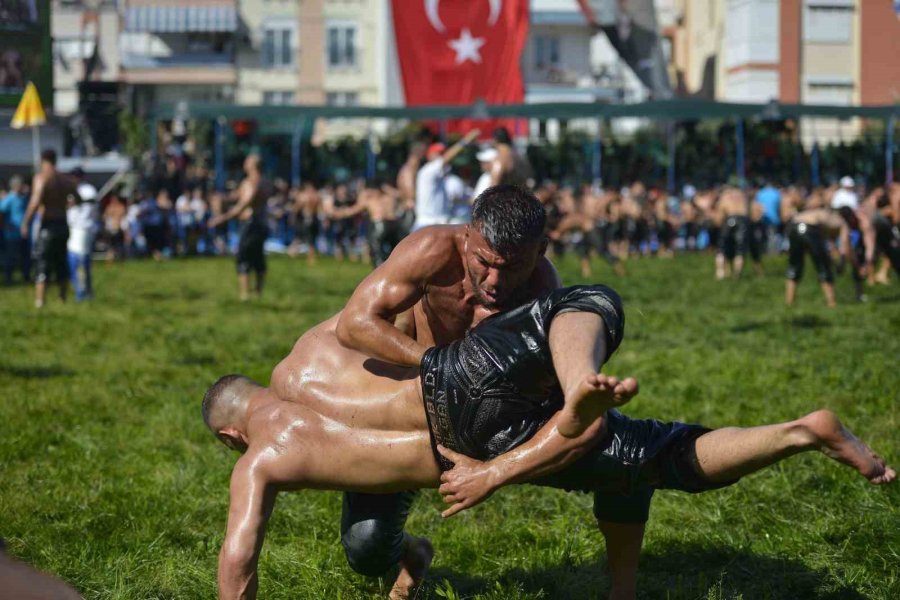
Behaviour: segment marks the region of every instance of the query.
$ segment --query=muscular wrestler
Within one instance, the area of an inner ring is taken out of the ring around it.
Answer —
[[[715,212],[715,221],[720,227],[716,259],[716,279],[721,280],[726,278],[729,274],[729,269],[735,278],[740,277],[744,264],[744,254],[746,253],[749,234],[749,222],[747,196],[738,188],[726,188],[721,194]]]
[[[519,308],[482,321],[461,340],[427,350],[420,373],[378,362],[338,345],[335,334],[336,317],[306,333],[273,372],[270,389],[237,375],[227,376],[214,383],[202,402],[206,425],[225,445],[245,452],[233,468],[228,526],[219,561],[219,598],[255,598],[257,585],[256,563],[278,491],[305,488],[387,493],[419,487],[439,487],[449,507],[444,517],[472,507],[504,485],[522,482],[595,493],[594,513],[606,538],[612,584],[611,598],[634,598],[638,556],[652,496],[656,488],[698,492],[722,487],[798,452],[817,450],[852,467],[874,484],[890,483],[897,474],[826,411],[818,411],[792,422],[747,429],[731,428],[712,430],[696,425],[629,419],[612,408],[626,403],[637,391],[637,382],[599,375],[597,369],[621,343],[625,319],[618,296],[605,286],[578,286],[553,291]],[[409,571],[427,566],[433,556],[429,543],[402,533],[402,522],[395,525],[416,551],[407,556]],[[392,595],[403,598],[414,582],[402,571]],[[552,436],[539,444],[534,434],[553,421]]]
[[[40,308],[44,307],[46,296],[46,285],[51,276],[55,277],[59,285],[60,300],[65,301],[67,296],[69,273],[67,246],[69,232],[66,213],[70,199],[74,199],[77,194],[75,183],[72,179],[58,172],[56,168],[57,153],[52,148],[42,151],[40,169],[33,179],[31,197],[20,228],[20,235],[27,239],[32,217],[36,214],[41,215],[40,228],[34,244],[35,271],[35,307]]]
[[[211,218],[208,227],[214,228],[236,217],[241,221],[238,251],[236,257],[239,286],[239,296],[241,301],[248,301],[250,292],[250,271],[255,272],[255,293],[260,296],[263,289],[266,270],[266,263],[264,251],[264,242],[269,232],[266,223],[266,208],[268,200],[275,188],[262,176],[259,156],[250,154],[246,158],[243,166],[246,176],[236,190],[237,200],[236,204],[222,215]]]
[[[811,197],[805,209],[795,214],[788,228],[789,243],[788,268],[786,275],[785,301],[788,306],[793,305],[796,297],[797,286],[802,277],[804,268],[804,257],[808,252],[816,269],[823,294],[828,307],[835,307],[834,276],[832,263],[827,244],[828,239],[837,241],[842,254],[848,260],[853,261],[854,257],[850,247],[848,224],[840,214],[827,207],[821,194]]]
[[[569,230],[576,229],[582,231],[582,237],[575,250],[579,256],[582,277],[588,278],[592,276],[591,254],[595,253],[606,260],[617,275],[621,276],[625,274],[622,264],[610,249],[612,239],[609,207],[613,198],[612,194],[604,192],[595,193],[588,188],[582,191],[579,205],[579,209],[576,213],[561,220],[555,232],[560,235]]]
[[[768,244],[768,228],[765,216],[765,207],[758,201],[754,199],[750,204],[750,218],[748,224],[748,228],[747,247],[751,257],[756,274],[760,277],[764,275],[764,270],[762,259]]]
[[[294,194],[294,200],[291,210],[294,216],[295,228],[295,238],[288,250],[288,255],[295,256],[299,251],[300,243],[307,245],[307,263],[313,266],[316,262],[316,244],[320,231],[320,217],[322,210],[322,203],[320,195],[313,184],[307,183]]]
[[[414,233],[401,242],[387,260],[358,285],[336,325],[336,335],[342,344],[382,361],[408,367],[418,367],[427,348],[461,338],[468,329],[490,315],[513,308],[559,286],[559,278],[552,264],[543,256],[547,244],[544,237],[545,211],[535,197],[522,187],[500,185],[488,189],[474,201],[471,225],[428,227]],[[349,562],[360,574],[379,574],[406,554],[405,542],[400,532],[413,498],[409,492],[384,496],[345,494],[342,522],[342,538]],[[544,440],[553,427],[548,427],[535,438]]]
[[[888,269],[892,266],[897,275],[900,276],[900,217],[892,206],[889,195],[879,188],[873,191],[866,199],[863,205],[870,223],[868,230],[869,238],[866,242],[866,262],[870,283],[888,283]],[[874,267],[876,253],[882,254],[883,267],[877,271]]]
[[[416,192],[416,181],[418,169],[421,165],[426,153],[426,144],[419,142],[412,144],[406,161],[399,170],[397,176],[396,186],[400,194],[400,203],[401,239],[411,232],[415,222]]]
[[[399,203],[400,197],[398,190],[386,185],[379,187],[373,185],[365,187],[358,196],[355,204],[351,207],[333,210],[336,218],[351,218],[359,214],[365,213],[369,218],[368,239],[370,250],[370,254],[373,266],[377,267],[386,261],[388,257],[400,241],[403,225],[400,219],[401,207]]]

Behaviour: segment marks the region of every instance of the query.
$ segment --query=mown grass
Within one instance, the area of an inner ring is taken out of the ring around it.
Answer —
[[[223,373],[240,372],[263,381],[303,330],[337,311],[368,268],[325,260],[313,269],[301,261],[275,258],[265,298],[246,304],[237,303],[232,262],[224,259],[97,265],[95,303],[61,305],[52,298],[44,312],[34,311],[29,288],[0,289],[0,530],[11,554],[68,580],[90,599],[207,599],[215,596],[216,556],[224,534],[230,468],[236,458],[204,429],[198,410],[206,386]],[[890,460],[900,462],[897,401],[900,385],[900,286],[871,290],[868,304],[852,304],[849,279],[839,280],[839,309],[826,310],[813,279],[802,283],[798,306],[790,311],[781,305],[783,261],[772,259],[769,276],[724,283],[713,282],[711,256],[680,256],[674,260],[630,260],[628,277],[619,279],[598,263],[596,280],[611,283],[625,298],[627,314],[626,339],[607,371],[640,378],[643,392],[625,410],[631,415],[702,422],[710,426],[751,425],[793,418],[819,407],[829,407]],[[900,486],[878,489],[821,456],[802,455],[721,491],[695,495],[658,492],[644,547],[640,592],[642,598],[900,598]],[[486,504],[442,523],[436,491],[421,493],[409,522],[410,531],[432,537],[438,553],[423,598],[603,598],[608,590],[604,544],[592,520],[590,497],[525,486],[501,491]],[[340,497],[337,493],[303,492],[281,496],[261,559],[261,598],[369,598],[384,594],[388,582],[361,578],[347,568],[338,539]],[[566,283],[580,281],[573,257],[559,262]]]

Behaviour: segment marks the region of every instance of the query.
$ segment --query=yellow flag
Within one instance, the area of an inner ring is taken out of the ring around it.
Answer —
[[[11,122],[11,127],[17,129],[42,125],[46,123],[46,116],[37,89],[33,83],[29,81],[22,96]]]

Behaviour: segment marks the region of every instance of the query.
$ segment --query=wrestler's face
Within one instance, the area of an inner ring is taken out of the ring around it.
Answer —
[[[465,260],[469,282],[480,305],[493,309],[505,303],[516,289],[523,285],[531,275],[544,246],[541,242],[523,245],[514,252],[507,255],[501,255],[494,250],[475,227],[468,227],[467,231]]]

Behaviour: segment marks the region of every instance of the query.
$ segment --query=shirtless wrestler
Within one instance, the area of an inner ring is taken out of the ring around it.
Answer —
[[[257,560],[278,491],[306,488],[388,493],[420,487],[438,487],[450,506],[445,516],[470,508],[504,485],[523,482],[595,493],[594,513],[606,538],[612,585],[610,598],[634,598],[639,551],[653,491],[664,488],[695,492],[718,488],[796,453],[815,449],[855,469],[874,484],[890,483],[897,474],[826,411],[818,411],[791,422],[746,429],[734,428],[712,430],[696,425],[630,419],[613,410],[637,393],[637,381],[599,375],[597,370],[621,342],[625,321],[617,294],[602,286],[578,286],[553,291],[518,308],[482,321],[461,340],[427,350],[420,371],[390,366],[340,346],[335,337],[336,317],[307,332],[274,371],[269,389],[235,374],[220,379],[208,390],[202,405],[206,425],[225,444],[244,453],[233,469],[227,530],[219,561],[219,591],[221,599],[256,598]],[[411,538],[408,571],[427,566],[433,553],[426,541]],[[414,585],[410,572],[402,572],[391,595],[402,598]],[[533,435],[557,416],[551,437],[542,443]]]
[[[716,279],[721,280],[727,277],[730,270],[734,277],[740,277],[742,273],[744,264],[744,256],[747,251],[750,231],[750,224],[747,198],[744,192],[737,188],[726,188],[721,194],[717,205],[715,222],[720,225],[719,242],[716,258]]]
[[[835,307],[834,271],[827,241],[831,240],[837,243],[844,258],[856,269],[856,255],[851,251],[850,236],[850,228],[847,220],[850,215],[832,209],[823,202],[821,194],[811,195],[804,210],[795,213],[788,226],[789,243],[788,266],[786,274],[785,301],[788,306],[794,305],[798,284],[803,277],[805,256],[809,254],[816,269],[821,289],[828,307]]]
[[[335,208],[333,214],[336,219],[350,218],[360,214],[366,214],[368,218],[368,239],[372,263],[375,268],[384,263],[400,241],[403,234],[403,224],[401,218],[402,205],[400,203],[400,194],[397,189],[385,184],[380,187],[373,185],[368,185],[358,194],[355,205],[345,208]]]
[[[58,172],[56,165],[57,156],[54,149],[46,149],[41,154],[40,170],[33,177],[31,197],[21,224],[20,233],[23,239],[28,239],[32,216],[41,215],[40,227],[34,243],[35,271],[35,308],[41,308],[45,305],[47,281],[54,275],[59,285],[60,300],[66,301],[69,278],[69,270],[67,254],[67,242],[69,234],[66,213],[69,201],[77,195],[75,183],[73,179]]]
[[[473,203],[471,225],[429,226],[413,233],[397,245],[387,260],[358,285],[336,323],[336,335],[341,344],[388,363],[417,368],[427,348],[462,338],[466,331],[488,316],[517,306],[561,285],[557,272],[544,255],[547,243],[544,233],[546,216],[541,203],[522,187],[502,185],[488,188]],[[352,568],[363,575],[379,575],[406,555],[406,542],[401,530],[414,496],[413,492],[384,495],[345,493],[342,515],[342,541]],[[553,426],[537,434],[537,439],[545,441]]]
[[[245,158],[243,166],[246,176],[241,182],[236,191],[237,201],[233,207],[224,213],[209,220],[208,227],[215,228],[237,217],[241,221],[238,249],[236,256],[240,301],[247,301],[250,296],[250,271],[255,273],[255,292],[258,297],[262,294],[267,267],[264,250],[264,243],[268,233],[266,221],[266,208],[268,200],[273,194],[274,189],[271,183],[263,177],[261,170],[261,160],[258,155],[252,154]]]

